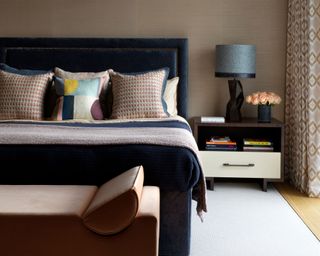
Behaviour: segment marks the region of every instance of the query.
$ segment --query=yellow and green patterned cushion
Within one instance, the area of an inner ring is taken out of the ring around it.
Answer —
[[[55,87],[58,97],[52,119],[55,120],[81,119],[90,120],[99,120],[103,119],[103,115],[101,107],[99,100],[99,96],[102,89],[106,80],[110,77],[106,76],[97,78],[80,80],[72,79],[63,79],[55,76]]]

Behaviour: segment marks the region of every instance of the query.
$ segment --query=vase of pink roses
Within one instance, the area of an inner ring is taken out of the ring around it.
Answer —
[[[258,107],[258,122],[261,122],[266,123],[271,122],[271,107],[276,104],[280,104],[281,100],[280,96],[272,92],[256,92],[249,95],[246,98],[246,102],[250,104],[257,105]]]

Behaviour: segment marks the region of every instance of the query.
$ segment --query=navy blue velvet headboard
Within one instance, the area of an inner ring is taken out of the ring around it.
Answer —
[[[170,67],[169,79],[175,76],[180,76],[178,91],[178,114],[186,118],[187,116],[188,55],[188,43],[187,39],[146,39],[90,38],[0,38],[0,61],[16,68],[49,70],[56,66],[66,70],[77,72],[82,71],[100,71],[111,68],[120,72],[136,72],[156,69],[164,67]]]

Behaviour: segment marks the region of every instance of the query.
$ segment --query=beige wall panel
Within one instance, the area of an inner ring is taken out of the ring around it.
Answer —
[[[189,116],[204,115],[224,115],[229,95],[227,83],[227,79],[214,77],[214,49],[216,44],[236,43],[253,44],[257,45],[257,75],[255,79],[242,79],[245,94],[260,90],[270,90],[279,93],[283,99],[285,82],[286,31],[287,15],[287,0],[143,0],[58,0],[54,1],[38,0],[0,0],[0,36],[30,36],[113,37],[189,37]],[[244,116],[257,116],[256,107],[244,104],[242,110]],[[273,108],[273,116],[283,120],[284,103]]]

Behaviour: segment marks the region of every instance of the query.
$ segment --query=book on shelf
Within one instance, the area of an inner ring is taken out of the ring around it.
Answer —
[[[224,144],[206,144],[206,148],[208,149],[215,148],[237,148],[236,145],[237,144],[230,144],[232,145]]]
[[[244,145],[261,146],[271,146],[273,145],[272,141],[265,139],[257,139],[245,138],[243,139]]]
[[[206,145],[205,149],[207,150],[220,151],[235,151],[237,150],[237,146],[235,145]]]
[[[224,136],[214,136],[212,137],[207,141],[214,142],[229,142],[231,141],[229,137],[227,136],[222,137]]]
[[[225,119],[224,117],[216,116],[201,116],[201,122],[206,123],[225,123]]]
[[[231,148],[205,148],[206,150],[211,151],[235,151],[238,149],[235,147]]]
[[[236,145],[236,142],[232,141],[226,142],[222,141],[222,142],[217,141],[215,142],[211,141],[207,141],[206,144],[209,145]]]
[[[273,145],[243,145],[244,147],[251,148],[273,148]]]
[[[236,142],[231,140],[228,136],[214,136],[210,137],[210,138],[206,140],[206,144],[209,145],[221,145],[219,144],[226,145],[236,145]]]
[[[273,142],[267,139],[260,139],[254,138],[256,139],[248,138],[244,138],[243,141],[243,151],[250,152],[272,152],[274,151]]]
[[[235,151],[237,150],[237,146],[236,142],[231,140],[228,136],[212,136],[211,138],[206,141],[206,145],[205,148],[206,150],[221,151]]]
[[[244,146],[243,149],[243,151],[250,152],[273,152],[274,150],[275,149],[271,146]]]

